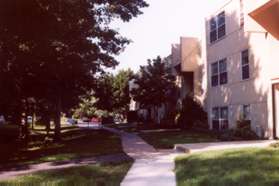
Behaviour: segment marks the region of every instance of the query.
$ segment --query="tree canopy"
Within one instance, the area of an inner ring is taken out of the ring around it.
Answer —
[[[176,89],[175,84],[175,77],[167,70],[166,65],[161,58],[162,57],[158,57],[152,60],[148,59],[148,65],[140,67],[140,72],[134,77],[134,82],[137,86],[137,88],[133,89],[131,93],[135,101],[139,102],[142,108],[149,108],[155,106],[159,107],[176,97],[174,94]]]
[[[90,96],[95,98],[94,106],[98,110],[102,110],[110,113],[114,115],[120,115],[123,119],[127,116],[126,115],[129,110],[130,97],[129,88],[129,82],[133,76],[133,71],[129,69],[127,70],[121,70],[114,74],[109,73],[103,74],[98,78],[96,87],[94,91],[91,95],[87,95],[90,97]]]
[[[129,85],[129,81],[133,78],[134,74],[132,70],[128,69],[129,70],[120,70],[114,77],[114,82],[113,86],[114,92],[114,112],[119,114],[123,116],[125,118],[129,110],[129,106],[131,98],[130,99]]]
[[[47,103],[44,107],[53,113],[56,125],[56,136],[59,136],[60,118],[61,111],[66,111],[79,103],[79,96],[84,94],[95,87],[96,83],[96,75],[104,72],[104,68],[116,66],[118,63],[114,56],[120,53],[129,42],[129,40],[123,37],[115,30],[110,27],[111,20],[119,19],[125,22],[142,13],[140,9],[149,5],[143,0],[122,0],[118,1],[106,0],[59,0],[55,1],[43,0],[30,0],[26,1],[18,0],[2,0],[0,3],[0,87],[1,93],[0,100],[1,112],[6,105],[11,106],[9,103],[15,103],[16,107],[21,104],[21,101],[30,97],[36,98],[37,103]]]

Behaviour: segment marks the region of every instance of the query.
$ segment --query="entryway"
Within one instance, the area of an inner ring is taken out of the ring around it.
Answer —
[[[272,86],[273,92],[272,90],[273,94],[273,134],[274,138],[279,138],[279,83],[275,84],[273,84]]]

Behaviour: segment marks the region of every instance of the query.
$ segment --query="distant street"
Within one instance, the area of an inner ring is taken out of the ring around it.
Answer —
[[[83,123],[78,123],[77,126],[83,128],[97,129],[101,129],[102,128],[102,124],[98,123],[90,122],[81,122]]]

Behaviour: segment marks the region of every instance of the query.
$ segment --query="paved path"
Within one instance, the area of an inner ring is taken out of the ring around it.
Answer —
[[[121,184],[123,186],[172,186],[176,185],[174,170],[174,159],[178,154],[171,151],[157,151],[138,136],[134,134],[127,133],[113,129],[106,129],[109,130],[120,135],[122,139],[122,143],[124,151],[130,156],[135,159],[135,162],[124,179]],[[223,142],[206,143],[184,144],[176,145],[175,148],[177,150],[181,150],[188,153],[199,152],[214,150],[221,150],[241,148],[263,148],[267,147],[272,143],[277,142],[273,140],[263,140],[261,141],[245,141]]]
[[[215,150],[237,149],[240,148],[263,148],[267,147],[271,144],[277,141],[275,140],[260,140],[256,141],[240,141],[224,142],[204,143],[183,144],[181,144],[175,145],[175,149],[181,151],[189,153],[200,152]]]
[[[110,129],[106,128],[106,129],[121,135],[123,148],[124,152],[134,159],[136,160],[133,165],[122,182],[120,186],[175,186],[176,184],[174,169],[175,167],[174,163],[174,159],[177,154],[172,151],[156,151],[152,146],[148,144],[138,136],[134,134],[122,132],[114,129]]]
[[[66,161],[49,162],[30,165],[18,165],[15,167],[0,171],[0,180],[4,180],[13,178],[18,176],[25,175],[36,172],[40,171],[49,170],[54,170],[67,168],[80,166],[93,164],[100,163],[115,163],[130,160],[130,159],[131,158],[124,154],[117,154],[113,155],[106,155],[97,157],[87,158],[78,159]]]

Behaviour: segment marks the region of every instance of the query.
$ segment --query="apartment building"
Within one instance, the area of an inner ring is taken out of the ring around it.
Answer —
[[[249,121],[252,129],[260,136],[267,138],[279,137],[279,83],[279,52],[279,43],[278,39],[279,25],[279,6],[278,0],[273,0],[269,1],[265,0],[230,0],[222,7],[214,13],[206,18],[206,37],[205,50],[204,54],[206,59],[205,72],[207,72],[206,107],[208,114],[210,128],[216,130],[223,130],[236,127],[237,121],[241,119]]]
[[[176,84],[180,91],[179,96],[180,103],[186,95],[193,95],[195,99],[201,103],[202,105],[206,105],[205,101],[206,95],[207,82],[206,77],[205,61],[202,55],[202,43],[200,39],[193,37],[181,37],[179,44],[173,44],[171,50],[171,58],[173,70],[173,73],[176,77]]]

